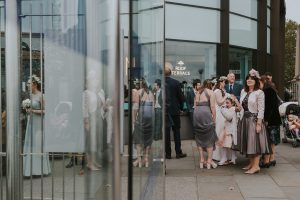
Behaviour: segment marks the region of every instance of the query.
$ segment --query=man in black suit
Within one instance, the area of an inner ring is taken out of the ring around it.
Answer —
[[[175,145],[176,157],[177,159],[186,157],[187,155],[183,153],[181,149],[180,128],[180,112],[182,109],[184,101],[184,96],[181,90],[181,87],[180,82],[170,77],[171,75],[172,69],[173,67],[171,63],[165,63],[165,73],[166,79],[165,77],[166,101],[166,117],[165,140],[165,149],[166,157],[167,159],[171,159],[171,142],[170,137],[171,127],[173,131]]]
[[[225,85],[225,89],[227,93],[232,94],[239,100],[240,100],[240,95],[243,88],[243,86],[241,84],[237,83],[235,83],[235,74],[231,72],[227,75],[228,82],[229,83]]]
[[[156,79],[154,85],[154,86],[155,106],[154,104],[155,112],[155,126],[153,139],[156,141],[161,140],[162,138],[162,96],[161,85],[161,81],[160,79]]]

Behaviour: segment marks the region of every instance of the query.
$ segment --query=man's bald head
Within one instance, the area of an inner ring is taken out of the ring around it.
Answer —
[[[166,62],[165,65],[165,70],[164,68],[165,74],[165,76],[170,76],[173,68],[172,64],[168,62]]]

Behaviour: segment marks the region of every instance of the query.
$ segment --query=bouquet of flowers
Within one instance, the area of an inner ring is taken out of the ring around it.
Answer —
[[[23,109],[27,109],[31,107],[31,100],[29,99],[24,100],[22,101],[22,105]]]

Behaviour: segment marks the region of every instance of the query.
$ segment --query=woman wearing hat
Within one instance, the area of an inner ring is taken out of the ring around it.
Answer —
[[[242,91],[240,100],[241,106],[240,105],[241,113],[241,119],[239,123],[238,132],[238,136],[240,136],[238,143],[238,147],[241,154],[246,154],[247,157],[250,158],[249,163],[244,169],[246,174],[253,174],[259,172],[260,170],[259,164],[260,156],[264,154],[269,154],[271,151],[268,140],[264,123],[263,124],[265,105],[265,97],[264,92],[260,89],[259,74],[256,70],[252,69],[247,76],[245,82],[245,87]]]

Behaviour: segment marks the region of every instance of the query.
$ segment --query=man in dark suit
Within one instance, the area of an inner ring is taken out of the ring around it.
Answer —
[[[232,94],[239,100],[240,100],[240,95],[243,88],[243,86],[241,84],[237,83],[235,83],[235,74],[231,72],[227,75],[228,82],[229,83],[225,85],[225,89],[227,93]]]
[[[166,117],[165,140],[165,149],[166,157],[167,159],[171,159],[171,142],[170,137],[171,127],[173,131],[175,145],[176,157],[177,159],[186,157],[187,155],[183,153],[181,149],[180,126],[180,113],[182,109],[184,101],[184,96],[181,90],[181,87],[180,82],[170,77],[171,75],[172,69],[173,67],[171,63],[165,63],[165,73],[166,79],[165,77],[166,103]]]
[[[156,142],[157,141],[162,139],[162,96],[161,85],[161,81],[160,79],[156,79],[154,85],[155,104],[154,106],[155,110],[155,119],[154,134],[153,138]]]

